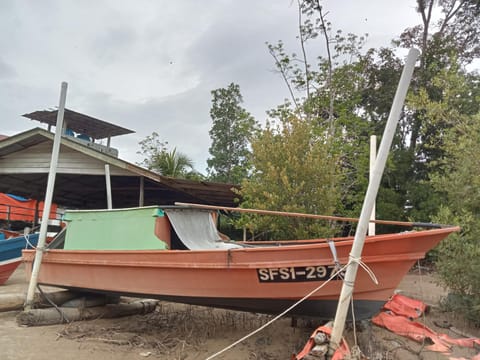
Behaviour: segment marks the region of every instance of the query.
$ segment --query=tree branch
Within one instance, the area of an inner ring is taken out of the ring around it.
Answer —
[[[315,7],[318,12],[322,27],[322,31],[325,39],[327,54],[328,65],[328,69],[327,86],[329,90],[329,108],[328,112],[329,132],[332,137],[334,134],[334,99],[335,95],[332,82],[333,74],[333,66],[331,53],[330,46],[330,40],[328,35],[325,21],[325,17],[323,13],[319,0],[315,0]]]
[[[461,0],[456,8],[455,7],[456,1],[455,1],[451,4],[451,8],[446,12],[446,15],[439,30],[439,32],[443,32],[448,23],[457,13],[463,6],[466,2],[466,0]]]
[[[418,0],[418,8],[421,15],[424,28],[423,27],[422,42],[422,55],[420,61],[421,63],[419,68],[424,69],[425,65],[425,56],[428,44],[429,24],[430,26],[431,17],[434,4],[434,0],[429,0],[428,7],[428,13],[425,12],[426,8],[424,0]]]
[[[268,47],[270,55],[274,58],[275,62],[276,65],[286,84],[292,100],[297,110],[299,109],[299,106],[294,95],[293,90],[290,83],[285,70],[281,63],[278,59],[271,45],[268,46]]]
[[[306,94],[307,100],[310,100],[310,76],[308,67],[308,63],[306,54],[305,45],[305,41],[303,32],[302,27],[302,2],[299,0],[297,0],[298,6],[298,21],[300,40],[301,47],[304,61],[305,74]]]

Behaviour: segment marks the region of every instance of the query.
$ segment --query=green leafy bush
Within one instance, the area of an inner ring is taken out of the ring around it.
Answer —
[[[458,233],[452,234],[440,244],[434,251],[436,259],[437,270],[442,283],[448,287],[450,291],[449,296],[444,300],[443,304],[446,309],[464,314],[466,318],[473,322],[476,326],[480,326],[480,219],[472,213],[465,210],[455,215],[447,207],[442,207],[435,221],[442,223],[452,223],[460,225],[463,229]]]

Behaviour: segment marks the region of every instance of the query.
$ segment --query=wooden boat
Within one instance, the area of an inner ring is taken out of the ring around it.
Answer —
[[[38,239],[38,234],[23,235],[6,230],[0,230],[0,285],[4,284],[10,277],[20,264],[22,261],[22,249],[33,246],[36,246]]]
[[[333,250],[326,239],[297,240],[255,245],[248,243],[224,241],[215,229],[213,212],[185,207],[166,206],[108,210],[71,211],[64,214],[69,226],[51,243],[44,255],[39,275],[39,283],[70,289],[139,297],[154,298],[177,302],[223,308],[266,313],[279,313],[331,278],[337,263],[346,264],[353,241],[351,237],[335,239]],[[436,229],[407,232],[367,237],[362,260],[377,276],[379,284],[374,284],[367,272],[359,271],[354,294],[355,317],[359,319],[374,315],[394,291],[403,277],[417,260],[452,232],[457,231],[457,226]],[[320,290],[292,310],[289,314],[331,319],[335,311],[342,282],[338,275]],[[23,252],[29,277],[35,254],[31,249]]]

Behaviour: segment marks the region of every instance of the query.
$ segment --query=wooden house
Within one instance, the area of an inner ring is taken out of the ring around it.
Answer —
[[[235,195],[232,189],[234,185],[172,178],[163,176],[121,159],[117,157],[118,152],[110,146],[110,137],[131,133],[133,131],[66,109],[65,114],[66,126],[63,130],[53,198],[54,202],[69,208],[90,209],[107,208],[105,165],[109,165],[113,208],[132,207],[141,205],[172,204],[177,201],[226,206],[235,206]],[[36,128],[9,137],[0,141],[0,192],[11,193],[29,198],[40,200],[44,200],[54,137],[54,133],[50,131],[55,122],[57,111],[46,110],[23,115],[48,125],[48,130]],[[98,139],[107,139],[107,145],[98,145]],[[73,132],[68,135],[67,130]]]

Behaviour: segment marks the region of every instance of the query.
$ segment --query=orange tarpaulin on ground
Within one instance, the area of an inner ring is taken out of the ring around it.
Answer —
[[[420,309],[426,309],[425,304],[420,301],[411,299],[401,295],[395,295],[384,307],[384,311],[372,318],[372,322],[379,326],[384,327],[393,332],[419,342],[429,339],[434,343],[425,348],[429,350],[445,353],[450,353],[452,345],[473,348],[480,345],[480,338],[452,338],[445,334],[440,334],[429,328],[423,324],[410,320],[412,318],[418,318],[421,314]],[[399,313],[395,314],[395,308]]]
[[[300,360],[304,359],[315,346],[315,342],[314,340],[317,333],[322,332],[327,334],[329,338],[333,329],[327,326],[320,326],[313,332],[303,349],[297,354],[292,356],[292,360]],[[341,343],[331,358],[331,360],[342,360],[348,358],[350,354],[350,350],[348,345],[342,337]]]
[[[384,310],[388,310],[392,312],[397,315],[408,317],[410,319],[414,319],[418,318],[425,312],[427,308],[426,304],[421,301],[410,298],[400,294],[394,294],[391,298],[383,307]]]
[[[0,193],[0,220],[20,221],[33,222],[35,215],[36,204],[37,200],[25,199],[18,197]],[[51,208],[49,219],[56,219],[57,205],[52,203]],[[38,206],[39,214],[39,219],[41,219],[43,212],[44,202],[39,202]]]
[[[445,334],[441,334],[437,333],[423,324],[412,320],[419,318],[425,311],[427,307],[425,303],[396,293],[384,306],[382,311],[372,319],[372,322],[393,332],[419,342],[429,339],[433,344],[426,347],[427,350],[449,354],[452,349],[452,345],[456,345],[464,347],[475,348],[480,345],[480,338],[453,338]],[[331,328],[325,326],[321,326],[314,331],[307,342],[305,346],[297,355],[293,355],[292,360],[301,360],[305,358],[315,345],[314,336],[319,332],[323,332],[329,336],[331,332]],[[350,354],[350,350],[347,343],[342,338],[342,344],[332,357],[333,360],[339,360],[347,358]],[[480,354],[473,356],[470,360],[480,360]],[[451,357],[450,360],[468,360],[464,358],[455,358]]]

